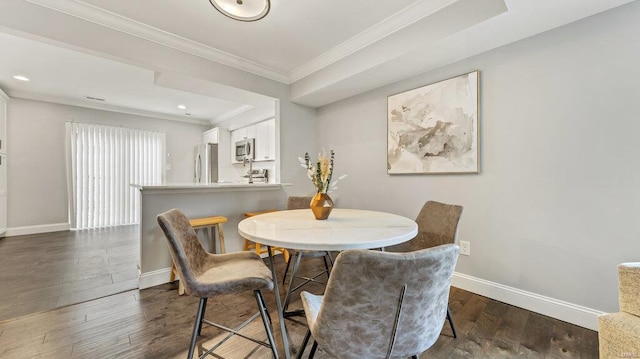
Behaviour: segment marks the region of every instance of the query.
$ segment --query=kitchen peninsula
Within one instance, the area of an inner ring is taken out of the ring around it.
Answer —
[[[156,215],[173,208],[178,208],[190,218],[204,217],[216,215],[228,217],[228,222],[224,224],[226,251],[230,252],[242,250],[243,240],[237,232],[237,225],[244,217],[244,213],[275,208],[285,208],[287,194],[283,188],[287,184],[259,183],[231,183],[193,184],[195,183],[151,185],[131,184],[137,191],[140,203],[140,235],[139,288],[142,289],[169,282],[172,262],[168,250],[166,240],[156,221]],[[199,233],[199,237],[206,249],[210,247],[210,242],[205,234]]]

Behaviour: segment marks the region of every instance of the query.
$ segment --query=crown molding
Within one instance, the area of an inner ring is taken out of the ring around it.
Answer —
[[[80,0],[25,0],[28,2],[102,26],[204,58],[247,72],[286,84],[290,84],[345,58],[410,25],[459,0],[421,0],[405,8],[317,57],[287,74],[283,72],[214,48],[123,16],[84,2]]]
[[[25,0],[28,2],[102,26],[134,36],[220,63],[225,65],[279,82],[289,84],[287,74],[257,63],[214,48],[137,21],[78,0]]]
[[[6,101],[10,100],[9,99],[9,97],[0,87],[0,98],[5,100]]]
[[[238,115],[250,110],[254,108],[256,106],[245,104],[231,110],[227,111],[211,120],[210,122],[212,125],[215,124],[223,122]]]
[[[31,92],[21,91],[8,91],[9,98],[18,98],[53,103],[73,106],[126,114],[154,118],[206,126],[210,125],[210,121],[205,119],[189,118],[143,110],[134,109],[130,108],[105,104],[88,102],[80,100],[54,96]]]
[[[369,46],[394,33],[460,0],[423,0],[414,3],[390,16],[385,19],[326,52],[293,70],[289,75],[289,82],[293,83],[336,62],[349,56],[360,50]]]

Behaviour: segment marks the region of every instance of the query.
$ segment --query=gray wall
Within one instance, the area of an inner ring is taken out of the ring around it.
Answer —
[[[602,311],[617,311],[617,287],[616,266],[619,262],[640,260],[640,229],[635,225],[640,206],[640,139],[640,108],[637,104],[640,93],[640,47],[637,42],[640,31],[640,1],[421,75],[318,109],[318,146],[336,150],[336,174],[348,174],[338,190],[342,206],[383,210],[415,217],[424,202],[430,199],[465,205],[458,239],[471,242],[471,257],[460,256],[457,272]],[[386,174],[386,104],[387,96],[471,71],[480,70],[481,111],[480,116],[481,174],[455,175],[420,175],[390,176]]]
[[[68,223],[68,210],[65,147],[65,122],[69,121],[135,128],[162,132],[166,133],[167,152],[171,154],[167,161],[171,168],[166,175],[167,182],[192,182],[192,174],[193,146],[202,142],[202,132],[210,127],[205,126],[125,114],[16,98],[12,98],[9,103],[8,112],[8,151],[9,155],[8,168],[8,228],[63,223]]]
[[[292,187],[285,187],[285,191],[290,195],[304,195],[309,194],[314,191],[313,186],[307,177],[305,169],[300,166],[298,157],[304,157],[305,152],[312,152],[316,150],[316,110],[281,100],[281,110],[280,135],[281,177],[283,183],[293,183]]]

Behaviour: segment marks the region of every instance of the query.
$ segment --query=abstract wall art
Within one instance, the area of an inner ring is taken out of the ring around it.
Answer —
[[[388,174],[439,174],[462,173],[479,173],[478,143],[479,139],[478,122],[478,105],[479,71],[469,73],[394,95],[388,97],[387,111],[388,137],[387,168]]]

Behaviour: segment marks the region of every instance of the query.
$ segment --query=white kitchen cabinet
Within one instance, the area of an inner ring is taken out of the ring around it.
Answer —
[[[255,125],[251,125],[246,127],[246,134],[244,139],[256,138],[256,130]]]
[[[255,161],[270,161],[275,160],[275,150],[276,146],[275,141],[275,119],[272,119],[260,122],[231,131],[231,159],[232,163],[239,163],[235,159],[235,145],[236,141],[239,141],[250,138],[255,138]]]
[[[251,138],[255,138],[256,135],[255,130],[255,125],[251,125],[243,127],[242,127],[232,131],[231,130],[233,142],[247,139]]]
[[[269,146],[268,145],[269,153],[269,159],[271,160],[275,160],[276,158],[276,128],[275,119],[272,119],[267,121],[268,126],[268,130]]]
[[[246,139],[246,135],[247,131],[245,127],[241,128],[239,128],[235,130],[231,131],[231,134],[232,144],[240,140],[245,139]]]
[[[246,135],[246,130],[242,129],[237,129],[230,132],[230,157],[231,163],[239,163],[236,159],[236,154],[235,143],[238,141],[243,139],[242,135],[243,136]]]
[[[268,128],[267,121],[256,123],[255,128],[256,135],[255,140],[255,160],[258,161],[269,160],[268,145]]]
[[[268,161],[275,160],[275,119],[271,119],[266,121],[260,122],[255,125],[256,131],[256,145],[256,161]]]
[[[203,142],[204,144],[209,143],[219,144],[219,130],[217,127],[204,132],[203,133]]]

